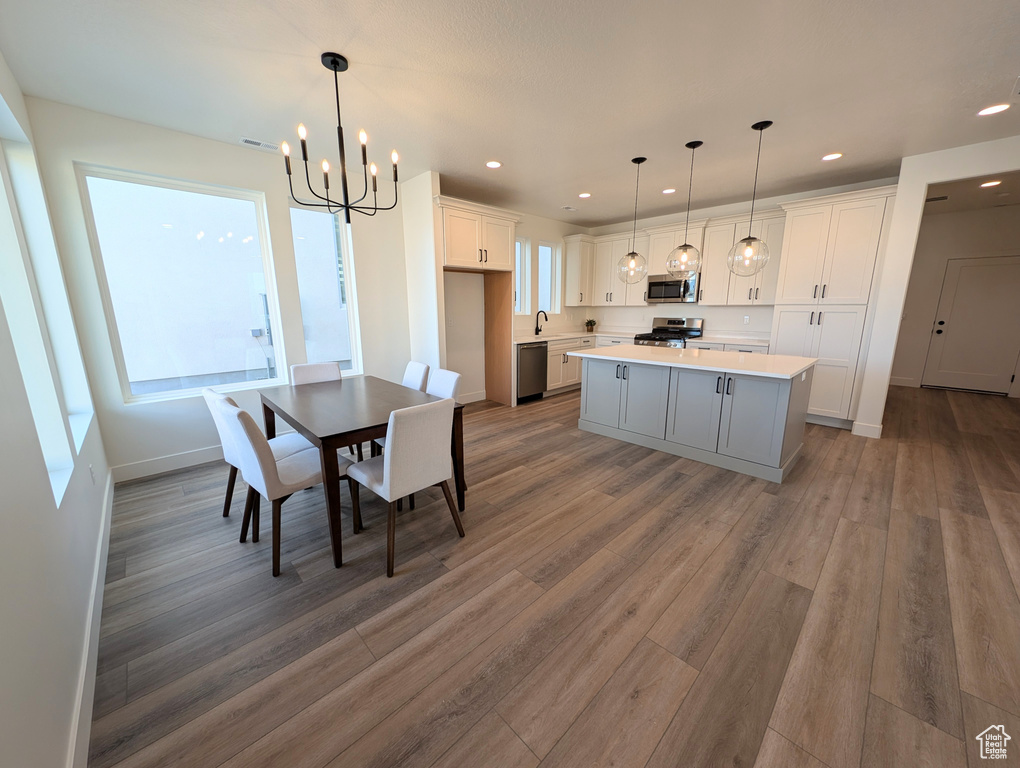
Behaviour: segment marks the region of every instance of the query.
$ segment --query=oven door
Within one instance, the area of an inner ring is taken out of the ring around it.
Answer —
[[[668,276],[654,275],[649,278],[647,303],[695,303],[697,299],[697,275],[685,279],[675,278]]]

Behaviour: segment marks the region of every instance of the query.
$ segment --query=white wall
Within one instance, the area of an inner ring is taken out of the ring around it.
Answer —
[[[561,313],[549,314],[549,321],[542,320],[543,329],[550,333],[583,329],[584,318],[591,316],[591,308],[563,306],[565,250],[563,239],[566,235],[586,233],[587,230],[568,223],[527,214],[519,214],[520,220],[516,227],[515,238],[530,241],[531,272],[531,314],[515,315],[514,326],[514,336],[525,335],[533,332],[537,310],[538,281],[537,264],[538,247],[540,242],[552,243],[560,247],[560,268],[559,288]]]
[[[89,645],[101,612],[101,590],[95,591],[99,574],[105,574],[105,543],[111,505],[109,474],[99,427],[94,419],[75,458],[69,484],[59,507],[55,503],[5,314],[0,310],[0,435],[0,487],[4,488],[2,515],[5,533],[0,539],[0,618],[3,652],[0,656],[0,741],[3,764],[28,768],[85,764],[95,678],[95,644]],[[22,96],[5,63],[0,58],[0,105],[19,115],[22,141],[32,135]]]
[[[446,330],[446,367],[462,375],[459,398],[460,402],[471,402],[485,398],[485,377],[484,276],[480,274],[459,272],[444,272],[444,283]]]
[[[920,228],[927,189],[930,184],[1009,171],[1020,170],[1020,135],[1014,137],[903,158],[897,189],[896,199],[885,257],[878,269],[877,297],[874,303],[874,331],[871,337],[854,432],[875,438],[881,435],[883,415],[904,304]]]
[[[948,259],[1011,255],[1020,255],[1020,204],[986,209],[926,215],[922,219],[907,290],[891,375],[893,384],[916,387],[920,385]]]
[[[124,405],[114,363],[113,346],[103,310],[74,167],[76,162],[264,193],[282,325],[277,343],[282,343],[287,365],[305,360],[286,180],[280,156],[244,148],[38,99],[27,99],[44,181],[52,207],[58,246],[62,255],[109,460],[118,479],[142,476],[217,458],[220,454],[216,432],[201,397]],[[398,380],[410,355],[403,246],[399,209],[370,219],[356,216],[353,221],[354,267],[366,373]],[[257,393],[238,392],[238,402],[258,414]]]

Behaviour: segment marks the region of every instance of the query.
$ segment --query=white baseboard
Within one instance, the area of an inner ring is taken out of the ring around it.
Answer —
[[[834,428],[851,430],[853,422],[849,420],[833,417],[812,414],[808,413],[805,418],[806,422]]]
[[[103,517],[96,549],[96,559],[86,624],[87,629],[77,689],[78,693],[77,705],[72,720],[67,759],[67,768],[87,768],[96,680],[99,637],[112,516],[113,490],[114,483],[112,470],[107,474],[102,511]]]
[[[881,437],[882,429],[882,424],[877,425],[868,424],[857,421],[855,421],[851,430],[854,435],[864,436],[864,437],[877,439]]]
[[[486,398],[486,394],[484,390],[468,393],[459,393],[457,397],[457,401],[463,404],[485,400]]]
[[[894,386],[915,387],[915,388],[920,387],[920,380],[910,377],[890,377],[890,385]]]
[[[222,458],[222,450],[220,445],[208,447],[139,461],[112,467],[113,482],[117,483],[155,475],[217,460]]]

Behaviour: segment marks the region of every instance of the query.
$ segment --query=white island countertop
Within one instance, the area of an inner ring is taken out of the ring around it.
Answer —
[[[792,379],[810,368],[818,361],[814,358],[782,355],[768,355],[727,351],[684,349],[638,345],[620,345],[589,350],[566,352],[568,356],[608,360],[617,362],[697,369],[708,371],[742,373],[771,378]]]

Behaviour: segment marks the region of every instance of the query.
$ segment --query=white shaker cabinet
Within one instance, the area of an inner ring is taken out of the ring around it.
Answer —
[[[628,236],[596,241],[595,248],[592,306],[645,306],[647,294],[647,278],[636,284],[626,284],[619,278],[617,268],[620,261],[631,249],[631,238]],[[637,252],[644,252],[648,244],[648,238],[639,236],[637,240]]]
[[[511,271],[514,265],[514,221],[451,207],[443,207],[444,266],[476,270]]]
[[[702,267],[700,277],[698,303],[704,305],[726,305],[729,293],[729,283],[731,274],[727,265],[728,252],[737,238],[735,234],[736,228],[734,223],[707,226],[704,233],[704,247],[702,251]]]
[[[665,439],[671,442],[713,452],[717,449],[723,397],[723,373],[692,370],[674,369],[671,376]]]
[[[785,225],[785,217],[770,217],[755,220],[751,227],[751,234],[760,239],[769,247],[770,257],[764,268],[753,276],[743,277],[730,273],[727,305],[771,305],[775,303]],[[748,230],[746,225],[737,224],[734,242],[745,237]]]
[[[770,350],[776,354],[817,357],[808,409],[809,414],[842,419],[850,419],[850,407],[867,307],[858,305],[832,306],[778,306],[774,316]]]
[[[862,199],[848,199],[841,195],[838,202],[805,207],[789,206],[787,217],[776,299],[776,304],[867,304],[882,231],[888,196],[873,196]]]
[[[566,306],[591,306],[593,302],[595,245],[593,241],[584,239],[580,236],[570,236],[564,239],[566,244],[564,302]]]
[[[686,231],[688,244],[693,245],[701,251],[703,246],[704,222],[696,222],[687,227],[682,226],[650,233],[647,251],[649,275],[659,275],[668,273],[667,262],[669,256],[676,247],[684,244]]]

